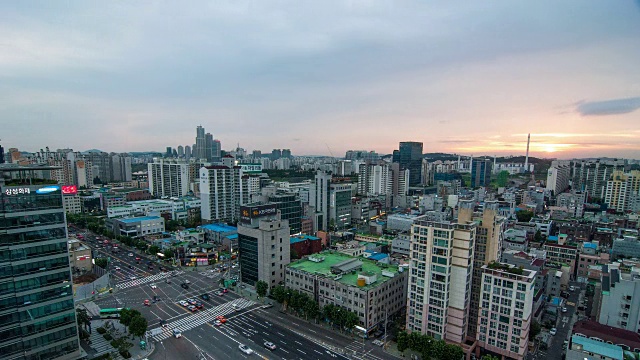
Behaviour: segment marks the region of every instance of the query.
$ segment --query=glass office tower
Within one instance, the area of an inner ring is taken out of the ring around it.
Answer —
[[[0,166],[0,359],[11,360],[78,359],[80,354],[67,243],[67,232],[60,185],[48,184],[33,178],[34,168]],[[38,172],[56,169],[36,167]],[[10,179],[11,176],[22,179]]]

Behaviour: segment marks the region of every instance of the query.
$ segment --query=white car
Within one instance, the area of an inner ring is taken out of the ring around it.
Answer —
[[[566,307],[562,307],[562,311],[561,309],[562,313],[566,313],[568,311]]]
[[[121,270],[122,269],[118,266],[116,266],[115,269],[117,271]]]
[[[130,276],[131,281],[132,280],[136,280],[138,278],[135,276]]]
[[[264,343],[264,347],[268,349],[273,351],[274,350],[276,349],[276,345],[271,342],[268,342],[268,341]]]
[[[575,287],[574,286],[570,286],[569,289],[569,291],[573,292],[575,289]]]
[[[189,305],[189,303],[183,300],[181,300],[180,299],[179,304],[184,307],[188,307]]]
[[[557,334],[557,330],[556,328],[552,328],[549,333],[551,334],[549,335],[553,335],[552,336]]]
[[[243,353],[250,355],[253,354],[253,350],[248,347],[247,345],[241,344],[240,343],[239,348]]]
[[[152,284],[150,285],[152,289],[157,289],[157,288],[156,284]]]
[[[129,253],[128,255],[129,257],[133,257],[133,253]]]

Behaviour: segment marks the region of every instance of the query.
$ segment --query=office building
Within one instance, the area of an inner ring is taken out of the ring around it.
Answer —
[[[635,332],[640,332],[640,288],[640,268],[634,266],[629,269],[621,267],[619,262],[603,266],[601,277],[601,291],[600,306],[597,313],[598,323]]]
[[[492,163],[489,159],[472,159],[471,178],[471,188],[484,187],[488,187],[490,183],[491,179],[491,175]]]
[[[399,150],[394,150],[393,157],[393,163],[399,163],[401,170],[410,170],[408,186],[416,186],[421,184],[421,180],[423,151],[423,142],[400,142]]]
[[[358,194],[367,196],[390,195],[392,194],[393,186],[393,172],[390,166],[387,163],[382,162],[378,163],[367,163],[359,165],[358,178]]]
[[[45,170],[58,170],[52,167],[34,166],[0,167],[0,240],[3,254],[0,258],[0,291],[2,295],[0,317],[0,356],[4,360],[43,359],[66,360],[77,359],[81,357],[75,312],[62,194],[60,185],[34,185],[43,182],[33,177],[34,172]],[[23,180],[4,181],[4,176],[13,174],[22,176]]]
[[[171,159],[154,158],[153,162],[147,164],[148,172],[149,190],[152,195],[159,198],[168,197],[181,197],[188,195],[190,182],[189,171],[189,164],[183,161]]]
[[[270,288],[284,282],[285,266],[290,263],[290,232],[287,220],[282,220],[273,204],[245,206],[241,208],[241,214],[237,229],[239,254],[240,272],[241,281],[254,285],[259,281],[265,281]]]
[[[309,195],[309,205],[311,209],[310,212],[313,216],[314,232],[320,230],[324,231],[328,230],[329,220],[329,204],[332,175],[323,171],[318,171],[315,176],[314,181],[310,186]]]
[[[546,189],[552,191],[556,196],[561,193],[565,191],[570,185],[571,173],[571,168],[570,161],[554,160],[548,170],[547,177]]]
[[[380,264],[374,261],[350,256],[336,252],[325,251],[294,262],[288,265],[286,269],[285,282],[286,287],[306,294],[318,303],[320,307],[332,304],[356,313],[359,318],[359,326],[366,328],[368,333],[384,327],[385,322],[406,306],[407,274],[404,268],[392,265]]]
[[[144,217],[121,218],[107,218],[105,221],[105,227],[111,231],[116,235],[119,235],[133,237],[141,237],[149,235],[162,234],[165,230],[165,221],[163,217],[157,216],[142,216]]]
[[[497,201],[489,201],[484,203],[482,214],[476,217],[474,213],[474,206],[475,202],[468,200],[464,200],[459,203],[458,223],[464,224],[474,222],[477,224],[476,236],[474,247],[472,289],[469,316],[469,323],[468,336],[476,339],[476,327],[480,302],[482,266],[500,260],[503,244],[503,234],[505,229],[506,219],[498,215],[499,205]]]
[[[478,346],[509,359],[524,360],[527,354],[529,333],[532,316],[532,307],[534,295],[536,272],[518,268],[513,265],[495,262],[481,266],[481,304],[477,324],[477,334]]]
[[[202,219],[208,222],[228,222],[232,223],[238,220],[241,201],[241,170],[240,166],[236,166],[232,167],[220,165],[201,167],[199,171],[201,207]]]
[[[287,220],[289,225],[291,235],[300,233],[302,230],[302,204],[299,195],[295,192],[278,189],[272,186],[269,186],[262,189],[262,194],[259,199],[263,203],[267,203],[274,204],[279,213],[282,220]]]
[[[63,206],[65,213],[77,214],[82,213],[82,201],[76,192],[75,194],[63,194]]]
[[[420,217],[415,220],[411,234],[411,244],[409,284],[407,307],[407,330],[411,332],[416,331],[443,340],[461,345],[465,348],[468,324],[474,251],[474,242],[477,230],[475,222],[460,223],[427,221],[425,217]]]

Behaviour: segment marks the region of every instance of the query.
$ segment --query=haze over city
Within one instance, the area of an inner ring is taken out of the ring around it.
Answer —
[[[239,146],[249,149],[291,148],[294,154],[341,155],[348,149],[367,149],[390,154],[400,141],[424,141],[424,152],[449,152],[470,155],[523,155],[527,133],[531,133],[531,156],[565,158],[602,156],[640,158],[640,36],[640,2],[636,1],[484,2],[351,1],[347,2],[219,2],[184,5],[164,3],[30,2],[0,4],[0,112],[3,146],[34,152],[43,147],[109,151],[163,151],[165,147],[192,143],[196,125],[207,127],[227,150]]]

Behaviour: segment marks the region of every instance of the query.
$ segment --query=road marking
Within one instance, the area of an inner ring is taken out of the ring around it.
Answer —
[[[285,335],[279,332],[277,332],[277,334],[283,337],[285,337]]]
[[[286,350],[282,348],[280,350],[288,354],[289,352]]]
[[[306,352],[302,351],[301,349],[297,349],[298,351],[306,355]]]
[[[294,340],[294,342],[300,345],[302,345],[302,343],[298,342],[300,341]]]

